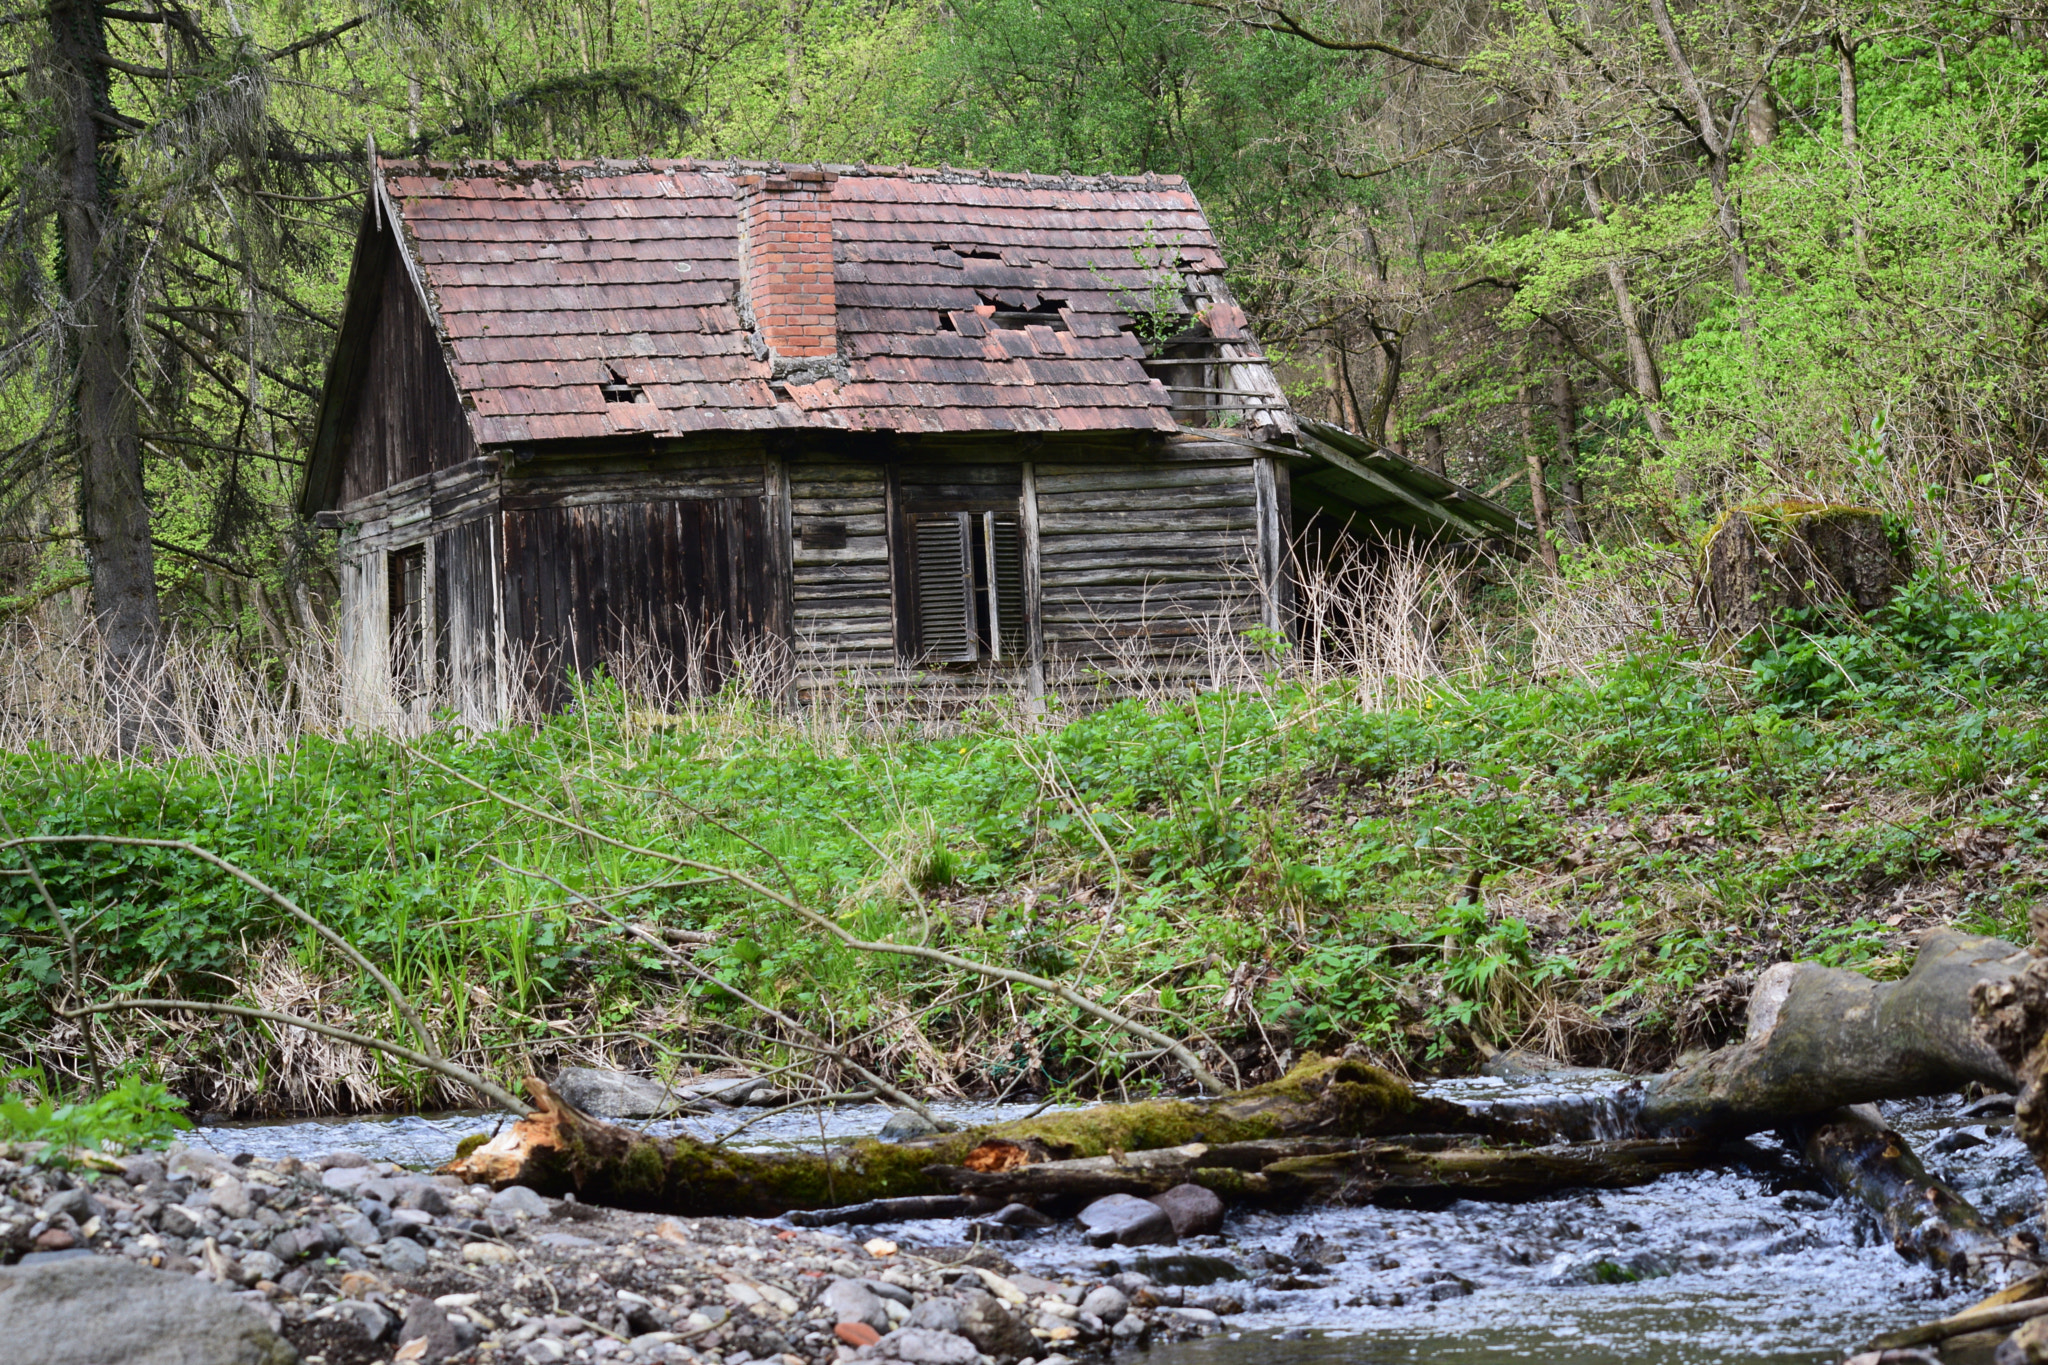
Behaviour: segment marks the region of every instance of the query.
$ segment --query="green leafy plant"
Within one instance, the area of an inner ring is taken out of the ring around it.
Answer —
[[[170,1094],[163,1085],[134,1074],[125,1075],[101,1096],[90,1100],[65,1102],[48,1095],[42,1075],[21,1067],[5,1074],[5,1097],[0,1099],[0,1140],[49,1143],[53,1150],[76,1149],[118,1153],[162,1145],[193,1126],[183,1113],[184,1101]]]

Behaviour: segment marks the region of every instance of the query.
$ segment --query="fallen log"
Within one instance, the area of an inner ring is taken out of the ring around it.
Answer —
[[[1746,1038],[1646,1083],[1633,1118],[1642,1133],[1659,1136],[1740,1137],[1857,1104],[1951,1092],[1974,1080],[2008,1090],[2016,1085],[2015,1067],[1977,1033],[1972,1013],[1972,990],[2012,980],[2026,963],[2025,951],[2003,940],[1940,930],[1928,934],[1909,974],[1897,982],[1875,982],[1859,973],[1807,963],[1778,964],[1763,972],[1751,1000]]]
[[[1683,1139],[1643,1139],[1532,1146],[1487,1146],[1465,1135],[1418,1135],[1391,1141],[1308,1139],[1186,1146],[1084,1159],[1026,1164],[994,1171],[934,1166],[933,1176],[962,1191],[1006,1198],[1099,1197],[1112,1194],[1153,1195],[1183,1183],[1201,1185],[1224,1197],[1295,1201],[1313,1197],[1365,1203],[1384,1193],[1449,1192],[1477,1196],[1512,1197],[1574,1187],[1618,1188],[1649,1183],[1661,1176],[1711,1163],[1715,1144]]]
[[[1893,1245],[1904,1256],[1971,1279],[1997,1273],[2007,1260],[2003,1242],[1980,1212],[1943,1181],[1929,1174],[1902,1137],[1870,1106],[1854,1106],[1796,1127],[1792,1132],[1806,1161],[1841,1195],[1855,1197],[1876,1211]]]
[[[749,1153],[681,1137],[659,1138],[597,1120],[564,1102],[536,1078],[526,1082],[537,1110],[446,1168],[471,1183],[522,1184],[547,1194],[574,1193],[585,1202],[688,1215],[771,1215],[883,1199],[954,1192],[928,1171],[933,1166],[988,1170],[1197,1144],[1215,1145],[1305,1135],[1368,1137],[1419,1131],[1483,1131],[1488,1125],[1461,1106],[1422,1096],[1396,1077],[1360,1061],[1317,1058],[1305,1062],[1277,1081],[1216,1100],[1155,1100],[1058,1113],[898,1144],[864,1140],[824,1153]]]

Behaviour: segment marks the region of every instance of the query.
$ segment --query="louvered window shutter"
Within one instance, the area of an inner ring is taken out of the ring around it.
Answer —
[[[987,559],[987,580],[991,587],[993,657],[1007,661],[1021,660],[1024,655],[1026,638],[1021,535],[1018,517],[997,513],[985,513],[985,540]]]
[[[920,645],[925,658],[937,662],[974,662],[980,657],[974,628],[973,571],[968,517],[965,513],[922,516],[913,522],[916,589]]]

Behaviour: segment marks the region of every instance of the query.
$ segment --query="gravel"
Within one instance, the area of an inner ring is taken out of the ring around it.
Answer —
[[[745,1219],[688,1219],[601,1209],[515,1187],[498,1191],[338,1151],[313,1160],[236,1158],[189,1148],[95,1164],[119,1169],[68,1170],[34,1164],[35,1150],[0,1146],[0,1264],[46,1263],[65,1255],[108,1255],[214,1282],[274,1316],[307,1365],[456,1361],[465,1365],[674,1362],[698,1365],[823,1365],[897,1361],[909,1365],[1053,1365],[1221,1330],[1215,1313],[1171,1309],[1179,1294],[1128,1272],[1114,1282],[1051,1280],[1021,1273],[986,1247],[915,1247]]]

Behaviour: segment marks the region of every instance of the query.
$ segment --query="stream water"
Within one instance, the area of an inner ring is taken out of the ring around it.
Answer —
[[[1224,1233],[1169,1252],[1097,1251],[1082,1243],[1069,1224],[999,1249],[1020,1267],[1040,1273],[1143,1270],[1164,1283],[1204,1284],[1243,1303],[1224,1334],[1151,1351],[1148,1365],[1482,1365],[1528,1361],[1578,1365],[1824,1365],[1875,1334],[1955,1310],[1982,1292],[1959,1292],[1896,1254],[1860,1207],[1831,1197],[1774,1140],[1757,1138],[1740,1161],[1622,1191],[1576,1191],[1524,1202],[1459,1201],[1428,1207],[1233,1213]],[[2004,1130],[2010,1119],[1945,1099],[1886,1106],[1887,1119],[1908,1136],[1927,1163],[1995,1220],[2040,1231],[2043,1181],[2023,1146]],[[500,1116],[475,1113],[205,1128],[193,1136],[227,1152],[308,1156],[343,1147],[415,1166],[449,1159],[460,1136],[490,1129]],[[732,1139],[744,1147],[814,1147],[875,1133],[887,1112],[875,1106],[851,1106],[764,1119]],[[1616,1089],[1610,1077],[1516,1084],[1485,1080],[1442,1082],[1435,1092],[1470,1103],[1577,1102],[1597,1109]],[[877,1230],[918,1243],[959,1242],[970,1237],[965,1220],[927,1220]],[[649,1125],[714,1138],[750,1116],[739,1112]],[[960,1122],[986,1122],[1030,1113],[1028,1106],[957,1105],[945,1112]]]

